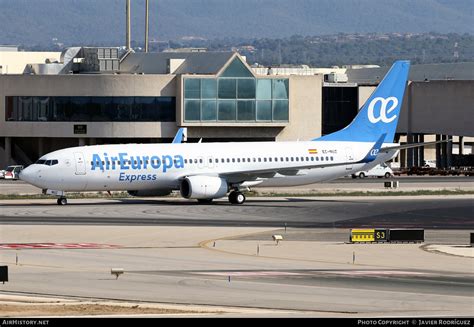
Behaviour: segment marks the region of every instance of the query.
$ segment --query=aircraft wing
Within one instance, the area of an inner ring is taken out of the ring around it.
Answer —
[[[343,162],[322,164],[320,163],[316,165],[293,166],[290,168],[279,168],[247,170],[238,171],[234,171],[227,173],[220,173],[219,176],[226,179],[231,182],[242,181],[247,181],[254,180],[258,178],[269,178],[273,177],[278,174],[285,176],[291,176],[304,175],[305,173],[301,171],[309,169],[314,169],[332,167],[350,165],[363,162],[362,160],[355,162],[354,161],[348,162]]]

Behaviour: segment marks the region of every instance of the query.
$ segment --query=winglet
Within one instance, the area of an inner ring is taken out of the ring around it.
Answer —
[[[381,135],[381,136],[376,142],[369,152],[368,152],[366,156],[361,162],[366,163],[368,163],[374,161],[379,153],[383,143],[387,134],[385,133]]]
[[[187,128],[180,128],[176,134],[172,142],[173,143],[182,143],[182,142],[187,140]]]

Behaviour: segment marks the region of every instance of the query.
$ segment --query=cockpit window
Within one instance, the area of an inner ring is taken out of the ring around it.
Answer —
[[[50,166],[58,164],[58,160],[54,159],[55,160],[45,160],[39,159],[41,160],[37,160],[36,164],[45,165]]]

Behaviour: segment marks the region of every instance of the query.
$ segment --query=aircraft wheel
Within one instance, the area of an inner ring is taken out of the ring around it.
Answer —
[[[363,179],[364,177],[365,179],[365,173],[361,172],[359,175],[359,178]]]
[[[390,178],[391,176],[392,175],[388,172],[386,172],[384,176],[386,177],[384,178]]]
[[[229,193],[228,198],[229,202],[232,204],[236,204],[236,193],[237,192],[233,191]]]
[[[246,199],[245,195],[240,192],[234,192],[236,193],[235,196],[235,202],[233,203],[238,204],[239,204],[239,205],[244,203]]]
[[[63,197],[57,199],[57,204],[60,205],[67,205],[67,198]]]

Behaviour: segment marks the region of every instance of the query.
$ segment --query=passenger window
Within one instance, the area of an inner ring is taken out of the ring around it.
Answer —
[[[330,158],[332,162],[334,160],[335,159],[331,156]]]
[[[272,158],[270,156],[269,161],[270,162],[272,162]]]
[[[319,157],[316,157],[316,161],[319,161]]]
[[[311,161],[314,161],[314,157],[311,157]]]
[[[296,157],[296,161],[299,161],[299,157]]]
[[[249,162],[250,164],[251,160],[250,158],[249,158],[247,158],[247,162]]]
[[[321,161],[324,161],[324,157],[321,157]]]
[[[309,161],[309,157],[306,157],[306,161]]]
[[[289,161],[289,157],[286,157],[286,161]]]
[[[258,162],[261,162],[261,158],[258,158]]]
[[[294,161],[294,157],[292,157],[290,158],[292,162]]]
[[[235,158],[232,158],[232,162],[235,163]]]
[[[327,155],[326,157],[326,161],[329,161],[329,157]]]
[[[230,159],[228,157],[227,159],[227,163],[230,163]]]
[[[237,158],[237,162],[240,163],[240,158]]]
[[[199,163],[203,163],[203,159],[199,159]]]

